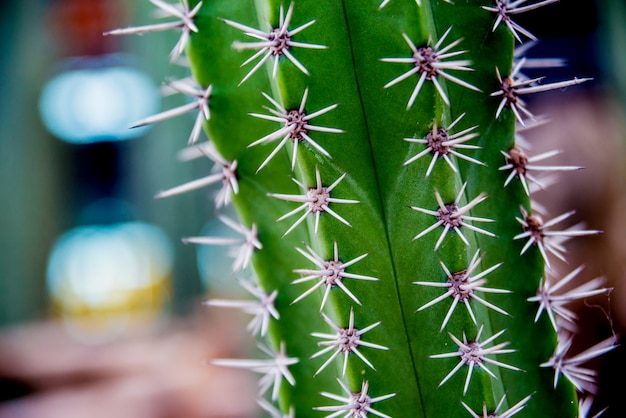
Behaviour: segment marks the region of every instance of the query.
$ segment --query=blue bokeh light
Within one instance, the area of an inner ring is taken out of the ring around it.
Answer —
[[[65,233],[56,242],[49,258],[46,281],[48,290],[55,312],[61,320],[69,334],[81,341],[89,343],[100,343],[109,341],[133,329],[133,325],[144,327],[157,322],[168,302],[174,255],[172,244],[164,231],[153,225],[137,221],[112,224],[80,226]]]
[[[60,139],[72,143],[81,144],[105,141],[125,140],[137,137],[145,133],[146,127],[129,129],[135,122],[157,112],[160,106],[160,96],[157,88],[145,73],[136,68],[121,63],[117,65],[87,65],[82,68],[63,71],[47,82],[40,96],[40,111],[43,122],[49,131]]]

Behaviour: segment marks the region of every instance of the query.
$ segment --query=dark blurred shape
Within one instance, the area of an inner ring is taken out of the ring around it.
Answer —
[[[34,392],[34,388],[27,383],[19,379],[15,378],[4,378],[0,377],[0,403],[14,399],[26,396]]]

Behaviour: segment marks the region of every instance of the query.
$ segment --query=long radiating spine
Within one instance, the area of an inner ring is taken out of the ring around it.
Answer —
[[[173,54],[177,56],[186,42],[194,81],[175,82],[171,87],[196,98],[196,102],[139,122],[150,123],[188,111],[199,111],[189,144],[197,142],[201,122],[211,140],[193,148],[215,162],[222,172],[160,193],[161,198],[221,182],[216,208],[233,203],[240,219],[221,218],[242,237],[190,237],[185,243],[239,246],[232,273],[253,269],[253,282],[241,281],[242,286],[258,300],[212,300],[207,305],[239,308],[253,315],[248,329],[259,338],[259,359],[212,359],[214,365],[249,369],[259,374],[259,405],[272,416],[488,417],[533,416],[578,417],[574,391],[594,394],[593,372],[580,365],[614,348],[611,338],[577,355],[568,354],[576,316],[564,306],[567,302],[608,292],[597,279],[565,293],[557,293],[579,270],[558,281],[551,272],[551,260],[565,259],[567,239],[600,232],[576,227],[556,228],[571,212],[543,222],[530,198],[534,185],[547,186],[539,171],[569,171],[580,167],[536,165],[556,152],[529,157],[515,130],[543,122],[529,110],[523,95],[586,82],[584,78],[550,84],[524,76],[527,61],[514,52],[515,43],[534,36],[511,18],[556,1],[498,0],[494,3],[392,0],[295,1],[254,0],[182,1],[182,8],[151,0],[180,23],[108,32],[122,34],[177,27],[184,32]]]

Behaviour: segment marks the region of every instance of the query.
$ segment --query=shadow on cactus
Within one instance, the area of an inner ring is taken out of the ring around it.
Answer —
[[[171,18],[167,23],[110,31],[109,35],[169,29],[183,32],[170,57],[174,63],[185,49],[193,76],[169,83],[173,89],[191,97],[190,103],[139,122],[143,125],[192,111],[198,114],[188,145],[215,162],[215,173],[158,194],[160,198],[219,184],[215,207],[233,204],[240,219],[220,218],[241,237],[190,237],[184,241],[201,245],[228,245],[237,252],[232,275],[256,300],[208,300],[210,306],[239,308],[253,316],[248,330],[258,338],[258,359],[211,359],[212,364],[260,373],[258,403],[270,416],[387,417],[587,417],[596,389],[593,372],[584,363],[616,347],[613,337],[577,354],[570,350],[577,319],[567,303],[609,292],[598,278],[573,289],[566,286],[580,269],[560,278],[552,272],[551,260],[565,260],[570,238],[600,233],[578,225],[561,227],[572,212],[550,217],[531,199],[533,191],[547,187],[551,173],[581,168],[541,164],[556,152],[534,155],[519,133],[546,121],[530,111],[523,96],[589,81],[584,77],[550,84],[524,75],[525,68],[559,65],[559,60],[528,60],[522,56],[534,36],[514,21],[517,15],[557,1],[479,1],[405,0],[281,1],[263,0],[184,2],[176,5],[149,0]],[[210,140],[198,143],[202,125]],[[253,271],[252,279],[240,279],[242,270]]]

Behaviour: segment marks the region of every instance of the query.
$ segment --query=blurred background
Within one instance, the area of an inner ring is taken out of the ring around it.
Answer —
[[[0,417],[229,417],[254,416],[255,405],[242,405],[248,377],[216,370],[206,364],[209,358],[238,356],[239,334],[229,329],[244,329],[201,305],[212,284],[228,284],[231,274],[220,248],[201,257],[206,265],[198,266],[198,246],[181,244],[181,236],[200,235],[212,218],[212,190],[205,189],[168,199],[154,200],[155,193],[209,174],[212,164],[208,159],[181,162],[177,154],[185,145],[194,116],[187,114],[148,128],[128,129],[139,119],[185,103],[183,97],[162,95],[163,80],[188,76],[188,67],[170,64],[167,54],[180,35],[173,30],[137,36],[102,36],[104,30],[153,23],[160,17],[148,0],[29,0],[0,3],[0,197]]]
[[[186,66],[170,64],[167,55],[179,36],[174,30],[137,36],[101,36],[106,30],[155,22],[154,7],[146,0],[24,0],[0,3],[0,387],[0,418],[102,417],[254,417],[255,405],[240,404],[242,391],[255,390],[245,376],[226,374],[205,365],[209,357],[234,357],[248,341],[234,331],[243,318],[229,319],[200,305],[208,293],[229,284],[229,264],[219,263],[224,254],[216,250],[182,245],[180,237],[199,234],[212,226],[212,190],[184,194],[171,199],[153,200],[154,193],[209,174],[211,163],[206,158],[182,163],[176,154],[184,147],[194,116],[184,115],[148,128],[127,129],[136,120],[184,103],[183,97],[162,95],[162,81],[189,75]],[[564,174],[562,183],[537,196],[553,216],[574,208],[589,228],[606,231],[601,236],[577,240],[571,248],[574,264],[560,267],[566,272],[585,262],[580,281],[603,275],[614,289],[610,296],[584,301],[581,333],[574,343],[580,350],[626,328],[625,278],[626,270],[626,174],[624,167],[626,84],[626,6],[622,0],[566,0],[519,17],[516,21],[542,39],[527,56],[564,58],[569,65],[528,76],[547,75],[547,81],[594,76],[594,82],[528,99],[530,109],[536,114],[550,114],[551,123],[524,134],[538,151],[562,148],[561,163],[586,166],[585,171]],[[610,405],[604,417],[626,417],[626,408],[619,404],[626,359],[620,347],[592,364],[601,374],[595,411]]]

